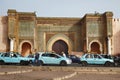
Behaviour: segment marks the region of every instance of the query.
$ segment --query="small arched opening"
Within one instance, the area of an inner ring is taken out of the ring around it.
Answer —
[[[31,52],[31,46],[28,42],[24,42],[22,45],[22,49],[21,54],[22,56],[26,56],[30,54]]]
[[[93,42],[91,45],[91,52],[98,53],[100,53],[100,46],[97,42]]]

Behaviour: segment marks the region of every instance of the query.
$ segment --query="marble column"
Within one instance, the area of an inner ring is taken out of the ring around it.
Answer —
[[[111,37],[108,37],[108,54],[111,55],[112,54],[111,51]]]
[[[10,39],[10,50],[11,52],[14,51],[14,39]]]

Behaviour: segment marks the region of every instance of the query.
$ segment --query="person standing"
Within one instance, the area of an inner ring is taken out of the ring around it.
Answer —
[[[37,66],[40,64],[39,59],[39,53],[36,52],[35,55],[34,65],[38,65]]]

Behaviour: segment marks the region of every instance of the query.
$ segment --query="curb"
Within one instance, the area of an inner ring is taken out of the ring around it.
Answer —
[[[57,78],[53,78],[52,80],[61,80],[68,79],[78,74],[76,73],[78,72],[74,72],[74,73],[61,77]]]
[[[5,75],[14,74],[18,74],[23,73],[32,72],[34,70],[20,70],[22,71],[17,71],[5,72],[0,72],[0,75]]]

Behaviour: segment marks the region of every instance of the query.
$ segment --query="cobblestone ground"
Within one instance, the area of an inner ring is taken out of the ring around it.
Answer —
[[[88,73],[84,73],[82,74],[78,74],[75,76],[69,79],[64,79],[67,80],[120,80],[120,74],[96,74],[90,73],[92,74]]]

